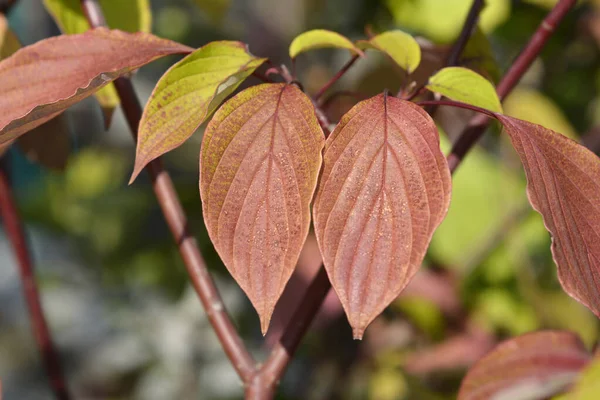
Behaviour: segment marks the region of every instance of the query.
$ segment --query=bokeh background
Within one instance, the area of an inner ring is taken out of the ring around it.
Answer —
[[[90,98],[66,111],[64,118],[51,129],[42,154],[25,146],[11,149],[6,157],[34,256],[45,310],[65,365],[69,385],[77,399],[241,399],[243,389],[204,315],[145,176],[131,186],[126,185],[134,160],[134,145],[119,109],[108,131],[103,130],[103,115],[95,99]],[[362,343],[354,340],[335,295],[331,294],[281,384],[279,399],[453,399],[466,369],[501,339],[538,329],[557,328],[575,330],[589,347],[598,337],[598,323],[591,313],[561,291],[549,249],[550,239],[539,216],[527,204],[522,167],[504,135],[493,125],[479,147],[472,151],[455,176],[451,211],[435,236],[423,268],[408,289],[370,326]],[[198,47],[212,40],[228,39],[245,41],[253,53],[288,65],[287,47],[295,35],[312,28],[332,29],[355,39],[365,38],[365,31],[378,32],[398,27],[419,36],[424,50],[423,66],[417,75],[421,80],[439,67],[449,46],[459,31],[472,0],[151,0],[154,34]],[[584,143],[594,151],[600,150],[600,1],[586,1],[569,14],[523,80],[505,102],[505,113],[547,126]],[[186,144],[164,157],[207,261],[241,334],[257,358],[263,359],[320,262],[315,242],[311,235],[266,340],[261,337],[257,315],[218,259],[203,227],[197,181],[202,127]],[[5,236],[0,232],[0,373],[6,400],[52,399],[29,326],[15,260]],[[461,62],[497,81],[556,0],[488,0],[479,27]],[[370,52],[335,87],[352,94],[332,97],[325,108],[334,122],[355,103],[384,89],[397,90],[404,79],[386,58]],[[24,45],[60,33],[39,0],[20,0],[9,15],[10,25]],[[297,72],[307,91],[314,93],[350,58],[347,51],[321,50],[299,56]],[[145,102],[158,78],[178,58],[167,58],[142,68],[133,78],[139,96]],[[471,114],[440,108],[436,115],[446,150]]]

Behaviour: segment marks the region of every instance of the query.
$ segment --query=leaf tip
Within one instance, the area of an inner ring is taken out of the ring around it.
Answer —
[[[364,331],[365,329],[362,327],[353,327],[353,339],[356,340],[361,340],[363,339]]]
[[[270,323],[273,311],[272,307],[271,310],[260,314],[259,316],[260,320],[261,330],[263,337],[266,336]]]
[[[137,178],[145,166],[145,164],[141,164],[137,163],[136,164],[134,167],[134,171],[133,171],[129,181],[128,184],[128,185],[132,185],[133,183]]]

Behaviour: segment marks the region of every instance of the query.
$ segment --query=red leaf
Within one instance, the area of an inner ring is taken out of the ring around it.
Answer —
[[[90,95],[109,82],[162,56],[193,51],[189,47],[145,33],[130,34],[116,30],[100,28],[78,35],[64,35],[47,39],[22,49],[0,63],[0,143],[4,143],[40,125],[62,112],[70,106]]]
[[[459,400],[495,400],[544,399],[558,393],[575,380],[579,372],[589,361],[591,357],[584,347],[581,341],[575,334],[564,331],[544,331],[526,334],[506,341],[500,344],[474,365],[462,382],[458,397]]]
[[[589,150],[558,133],[538,125],[502,115],[496,117],[502,122],[524,166],[528,183],[527,190],[529,199],[534,209],[542,215],[546,227],[552,236],[552,253],[558,268],[558,277],[565,291],[590,309],[600,318],[600,159]]]
[[[439,137],[433,121],[421,108],[409,102],[382,94],[358,104],[345,115],[327,140],[324,155],[324,167],[314,207],[315,230],[329,277],[343,305],[356,338],[361,338],[366,327],[405,287],[417,270],[421,263],[434,231],[446,215],[450,203],[451,182],[449,169],[439,146]]]
[[[311,101],[295,85],[275,84],[263,84],[245,90],[224,104],[216,113],[206,130],[203,140],[200,161],[200,189],[205,223],[212,242],[230,272],[248,296],[260,316],[262,333],[266,333],[273,309],[292,273],[309,230],[310,220],[309,206],[316,184],[320,167],[324,136],[316,118]]]

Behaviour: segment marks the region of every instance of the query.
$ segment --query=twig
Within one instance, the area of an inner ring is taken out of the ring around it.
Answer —
[[[485,0],[474,0],[469,11],[466,19],[458,38],[453,45],[447,57],[445,65],[448,66],[454,66],[458,65],[459,60],[476,26],[481,12],[485,4]]]
[[[352,67],[359,57],[358,55],[355,55],[319,90],[314,96],[314,100],[318,102],[319,100],[325,93],[330,88]]]
[[[56,398],[60,400],[67,400],[71,398],[68,391],[57,352],[53,343],[50,331],[45,318],[35,278],[33,265],[29,254],[28,247],[23,228],[12,193],[7,173],[2,162],[0,166],[0,212],[5,230],[17,259],[18,263],[23,292],[28,308],[31,327],[40,352],[45,370],[50,380],[50,384]]]
[[[306,291],[304,296],[285,329],[281,338],[270,353],[269,357],[261,369],[260,372],[266,384],[272,386],[276,385],[283,375],[299,344],[313,320],[331,288],[331,284],[323,266],[321,266],[317,274],[310,284]]]
[[[560,0],[542,22],[530,40],[512,65],[502,79],[497,88],[498,95],[502,101],[509,94],[525,73],[531,64],[537,57],[551,35],[570,9],[575,6],[577,0]],[[479,139],[485,131],[489,123],[486,117],[478,114],[474,116],[453,146],[451,151],[447,158],[450,169],[453,172],[460,164],[465,155]]]
[[[221,297],[208,271],[195,239],[189,232],[187,219],[168,172],[164,170],[161,161],[157,159],[149,164],[146,168],[150,176],[155,193],[168,225],[174,237],[194,287],[205,309],[212,326],[233,366],[244,382],[248,382],[253,377],[255,370],[255,361],[247,350],[229,316]],[[114,83],[121,102],[124,113],[133,136],[137,137],[137,130],[142,114],[142,108],[130,80],[126,78],[119,78]],[[80,0],[91,27],[105,26],[105,21],[101,9],[96,0]]]
[[[461,55],[463,52],[476,26],[481,12],[485,4],[485,0],[473,0],[471,6],[459,35],[457,39],[454,43],[446,59],[445,66],[453,66],[457,65]],[[436,104],[425,108],[430,115],[434,114],[437,108]],[[411,96],[411,98],[415,96]]]

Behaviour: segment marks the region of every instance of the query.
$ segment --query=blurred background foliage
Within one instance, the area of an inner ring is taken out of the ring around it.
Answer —
[[[127,187],[135,150],[119,109],[106,132],[97,99],[91,98],[67,111],[59,126],[43,128],[51,140],[11,148],[6,158],[34,251],[45,306],[56,339],[65,358],[68,381],[79,399],[240,399],[242,390],[212,331],[187,280],[184,269],[146,177]],[[354,342],[335,296],[331,295],[282,382],[279,399],[453,399],[465,370],[500,339],[537,329],[558,328],[577,332],[589,348],[598,340],[598,319],[561,291],[549,249],[550,239],[539,216],[528,206],[521,164],[497,126],[492,126],[479,147],[472,151],[455,175],[452,205],[448,217],[434,237],[424,267],[403,295],[368,329],[364,342]],[[288,64],[287,47],[295,35],[312,28],[333,29],[353,39],[365,38],[365,29],[374,33],[397,27],[418,36],[424,50],[423,64],[414,77],[422,82],[441,65],[446,51],[458,34],[472,0],[151,0],[152,33],[197,47],[216,39],[244,40],[254,54]],[[583,1],[567,16],[525,78],[505,102],[505,113],[547,126],[589,146],[594,151],[600,151],[600,0]],[[51,399],[29,329],[13,257],[4,236],[0,235],[0,374],[7,399]],[[248,344],[260,359],[279,333],[289,311],[279,311],[264,345],[254,310],[223,268],[203,228],[197,182],[201,130],[186,144],[165,157],[207,261],[225,295],[226,303]],[[460,62],[497,81],[556,0],[488,0],[478,27]],[[328,115],[334,122],[359,99],[386,89],[397,90],[405,79],[388,60],[371,51],[333,89],[352,91],[352,96],[333,96],[326,102]],[[24,45],[60,32],[39,0],[20,0],[9,16],[10,25]],[[308,92],[316,92],[350,57],[345,51],[321,50],[300,56],[295,69]],[[314,245],[308,247],[281,303],[293,308],[319,261]],[[469,118],[469,112],[441,109],[436,114],[445,151]],[[177,58],[169,58],[142,68],[133,78],[140,97],[145,102],[158,78]],[[110,12],[115,23],[149,27],[149,13],[130,19]],[[107,8],[141,3],[136,0],[103,0]]]

